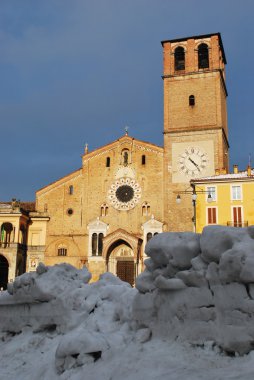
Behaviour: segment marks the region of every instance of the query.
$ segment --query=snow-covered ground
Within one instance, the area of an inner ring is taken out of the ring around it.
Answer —
[[[0,362],[1,368],[0,376],[1,380],[24,380],[57,379],[86,380],[157,380],[161,379],[170,380],[223,380],[227,379],[236,380],[253,380],[254,372],[254,353],[245,356],[233,358],[222,355],[211,349],[209,345],[203,348],[192,347],[191,345],[155,339],[142,344],[134,340],[115,351],[109,352],[96,362],[87,364],[67,371],[60,375],[56,373],[55,364],[55,352],[62,337],[58,335],[41,333],[35,334],[27,331],[0,344],[1,356]]]
[[[0,293],[0,379],[15,379],[37,380],[41,379],[106,380],[134,379],[207,380],[234,379],[253,380],[254,376],[254,294],[254,227],[243,229],[212,227],[205,229],[201,236],[190,233],[166,233],[155,236],[148,244],[146,250],[149,257],[146,262],[147,270],[137,279],[137,290],[107,272],[98,282],[89,284],[90,275],[86,269],[78,270],[66,264],[51,267],[39,266],[36,273],[22,275],[4,292]]]

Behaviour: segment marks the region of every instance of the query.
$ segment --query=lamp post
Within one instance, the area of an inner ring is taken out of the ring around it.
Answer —
[[[196,234],[196,206],[197,194],[195,188],[195,186],[193,185],[191,185],[192,189],[192,199],[193,211],[193,215],[192,219],[193,223],[194,231]]]
[[[209,191],[201,190],[196,189],[196,188],[194,184],[191,184],[191,189],[189,188],[185,189],[187,190],[177,192],[176,201],[177,205],[181,203],[181,198],[180,194],[191,194],[193,210],[192,223],[193,221],[193,229],[196,234],[196,210],[197,194],[204,194],[208,193],[207,200],[208,203],[211,203],[213,199],[212,198],[211,194]]]

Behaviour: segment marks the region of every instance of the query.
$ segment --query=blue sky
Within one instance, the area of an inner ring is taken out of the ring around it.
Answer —
[[[1,165],[0,188],[0,201],[7,201],[14,197],[27,201],[35,199],[36,190],[80,167],[84,144],[88,142],[90,151],[123,135],[125,125],[130,126],[129,133],[133,137],[161,145],[163,144],[163,109],[162,54],[161,40],[208,33],[221,32],[227,59],[226,76],[228,92],[228,116],[231,166],[237,162],[241,170],[247,166],[249,153],[252,154],[254,167],[253,120],[253,97],[254,77],[252,71],[254,59],[253,39],[254,35],[254,1],[250,0],[202,0],[182,0],[178,2],[170,0],[0,0],[0,159]]]

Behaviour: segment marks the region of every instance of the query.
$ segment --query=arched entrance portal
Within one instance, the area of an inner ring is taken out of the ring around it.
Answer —
[[[2,255],[0,255],[0,288],[3,288],[5,290],[7,288],[8,278],[9,264],[6,258]]]
[[[107,266],[107,270],[113,273],[118,276],[121,280],[129,283],[133,286],[134,285],[135,275],[134,254],[131,246],[124,240],[120,239],[112,244],[109,248],[107,253],[106,262]]]

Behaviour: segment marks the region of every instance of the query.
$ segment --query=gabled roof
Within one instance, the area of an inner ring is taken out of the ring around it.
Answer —
[[[99,217],[95,218],[97,219],[94,219],[88,223],[87,228],[92,229],[90,230],[94,229],[98,229],[102,228],[103,229],[107,229],[108,226],[105,222],[101,221]]]
[[[92,151],[88,153],[84,153],[81,158],[88,159],[89,159],[97,154],[109,149],[110,148],[114,149],[113,148],[120,142],[124,143],[124,141],[136,144],[135,143],[143,145],[145,145],[150,148],[159,151],[161,154],[164,151],[162,147],[151,143],[136,139],[126,134],[114,141],[101,147],[97,148]],[[71,180],[71,177],[76,175],[81,172],[82,168],[80,168],[56,180],[37,190],[36,193],[38,193],[49,187],[57,184],[58,183],[64,182],[69,176]]]
[[[254,180],[254,169],[251,169],[251,175],[249,175],[248,176],[247,171],[241,171],[237,173],[234,173],[222,174],[210,176],[194,179],[191,180],[192,183],[219,182],[241,181],[246,180]]]
[[[144,223],[143,222],[143,227],[149,226],[150,227],[159,228],[163,226],[163,222],[159,222],[161,221],[155,219],[153,215],[152,216],[152,217]]]
[[[36,191],[36,193],[37,193],[57,183],[58,182],[62,181],[68,177],[74,176],[76,174],[82,170],[82,168],[78,168],[80,169],[75,170],[70,173],[69,173],[66,175],[52,182],[41,188]]]
[[[125,141],[128,142],[140,144],[149,146],[150,147],[159,151],[163,152],[163,148],[161,146],[144,141],[136,139],[130,136],[125,134],[118,139],[113,141],[113,142],[107,144],[95,149],[90,152],[86,153],[83,154],[82,157],[89,158],[98,153],[103,151],[104,150],[109,150],[107,149],[112,148],[115,146],[120,142],[124,143]]]

